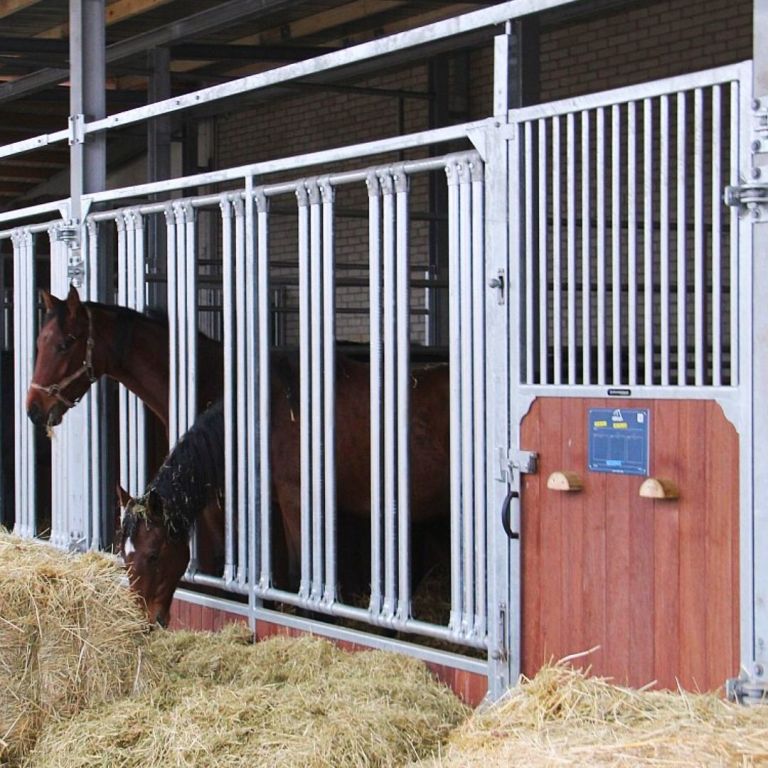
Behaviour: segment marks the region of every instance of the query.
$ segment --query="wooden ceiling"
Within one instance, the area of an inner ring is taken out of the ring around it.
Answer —
[[[106,0],[107,114],[147,103],[150,74],[148,52],[167,47],[170,56],[171,94],[178,94],[330,51],[494,4],[499,0],[456,2],[449,0],[238,0]],[[66,128],[69,111],[69,94],[67,86],[69,59],[68,0],[0,0],[0,145]],[[64,143],[0,160],[0,210],[38,203],[51,195],[51,179],[67,175],[68,151]],[[121,151],[108,153],[110,164],[145,152],[144,134],[136,129],[120,138]]]

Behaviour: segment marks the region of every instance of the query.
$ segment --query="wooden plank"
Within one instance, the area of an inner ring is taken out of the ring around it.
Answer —
[[[528,676],[533,675],[545,659],[541,649],[541,592],[539,575],[543,566],[541,549],[540,522],[540,483],[545,471],[541,468],[547,458],[541,448],[540,429],[540,413],[544,400],[539,398],[532,405],[521,426],[521,448],[538,452],[540,462],[537,475],[523,475],[521,498],[521,576],[522,584],[518,585],[521,591],[521,671]]]
[[[703,449],[706,433],[706,402],[678,402],[679,411],[681,457],[685,456],[685,464],[679,467],[681,497],[679,501],[680,519],[679,533],[680,537],[679,596],[680,625],[679,647],[680,679],[683,686],[689,689],[706,688],[706,682],[703,676],[706,669],[706,637],[707,605],[705,564],[707,503],[705,476],[705,466]]]
[[[38,4],[41,0],[0,0],[0,19],[8,17],[19,11],[21,11]]]
[[[630,572],[629,587],[631,598],[628,644],[629,656],[631,661],[629,679],[631,685],[642,686],[652,682],[655,678],[654,667],[654,571],[655,567],[654,530],[654,501],[632,494],[629,503],[630,516],[628,533],[629,539]],[[653,402],[637,402],[636,407],[649,409],[651,418],[655,415]],[[650,430],[653,435],[654,424],[651,420]]]
[[[664,501],[652,502],[654,506],[654,675],[660,687],[676,689],[679,671],[679,624],[678,573],[680,557],[679,550],[679,501]],[[652,464],[655,473],[673,478],[680,476],[679,415],[679,404],[674,401],[657,401],[654,406],[651,423],[652,437]]]
[[[739,586],[738,551],[739,495],[735,491],[739,485],[738,436],[734,428],[726,419],[719,405],[715,403],[707,403],[707,429],[704,443],[706,452],[705,486],[707,494],[707,510],[705,540],[705,590],[707,602],[706,625],[707,674],[706,685],[708,689],[721,686],[726,678],[739,675],[739,636],[738,605]]]

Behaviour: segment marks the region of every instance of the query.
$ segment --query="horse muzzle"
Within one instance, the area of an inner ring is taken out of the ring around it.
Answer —
[[[35,402],[27,407],[27,414],[29,418],[35,426],[44,427],[54,427],[60,424],[64,415],[68,409],[64,404],[57,402],[45,413]]]

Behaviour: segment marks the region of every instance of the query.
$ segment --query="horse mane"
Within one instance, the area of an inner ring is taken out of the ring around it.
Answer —
[[[224,429],[223,404],[220,400],[198,416],[194,424],[182,437],[168,456],[149,485],[145,494],[139,501],[146,501],[149,494],[154,493],[160,499],[163,510],[163,523],[173,537],[188,536],[197,516],[211,500],[222,500],[224,485]]]

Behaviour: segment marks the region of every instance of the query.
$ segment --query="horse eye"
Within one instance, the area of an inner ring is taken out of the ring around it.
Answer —
[[[58,345],[59,351],[64,352],[68,350],[72,346],[76,340],[76,337],[70,334],[65,340]]]

